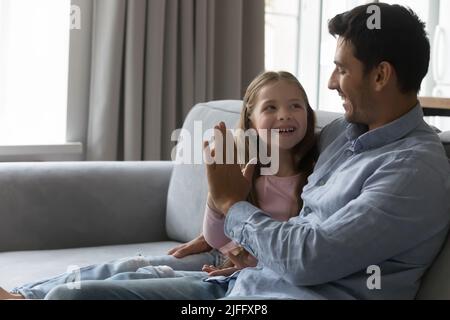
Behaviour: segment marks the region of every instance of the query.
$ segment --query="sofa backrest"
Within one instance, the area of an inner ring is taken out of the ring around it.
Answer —
[[[167,239],[164,229],[165,202],[161,198],[168,188],[172,166],[171,162],[142,161],[138,162],[64,162],[0,163],[0,252],[30,250],[46,250],[162,241]]]
[[[201,165],[190,165],[184,164],[175,166],[169,187],[167,204],[166,227],[169,238],[184,242],[191,240],[201,232],[202,222],[207,193],[207,185],[205,167]],[[234,128],[239,118],[242,102],[233,100],[231,101],[218,101],[198,104],[191,111],[185,121],[183,128],[193,134],[195,121],[202,121],[203,130],[211,128],[220,121],[224,121],[228,128]],[[425,277],[418,298],[426,299],[431,298],[450,298],[450,279],[447,275],[446,270],[450,270],[450,237],[441,253]],[[339,113],[316,111],[318,130],[335,119],[341,116]],[[450,131],[440,135],[450,160]]]

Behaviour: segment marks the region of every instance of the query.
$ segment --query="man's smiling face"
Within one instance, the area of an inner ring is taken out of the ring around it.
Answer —
[[[370,124],[373,114],[376,110],[371,109],[371,99],[370,76],[364,74],[364,65],[354,55],[354,49],[352,44],[339,36],[336,48],[335,57],[335,68],[329,80],[328,87],[332,90],[336,90],[343,100],[343,106],[345,110],[345,117],[347,121],[354,123]]]

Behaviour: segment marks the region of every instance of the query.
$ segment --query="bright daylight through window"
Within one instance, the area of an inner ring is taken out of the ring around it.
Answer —
[[[56,144],[65,142],[66,126],[67,92],[70,24],[70,0],[0,0],[0,145],[17,145]]]

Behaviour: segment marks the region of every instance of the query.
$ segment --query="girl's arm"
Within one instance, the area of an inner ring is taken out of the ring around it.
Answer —
[[[224,235],[224,217],[217,209],[212,202],[209,193],[205,210],[203,226],[203,232],[197,237],[189,242],[177,246],[169,250],[168,254],[180,258],[190,255],[209,251],[213,248],[219,249],[227,244],[228,248],[232,244],[229,238]]]
[[[207,243],[212,247],[219,250],[226,245],[227,245],[232,241],[224,234],[224,226],[225,218],[221,212],[216,208],[211,200],[209,193],[208,196],[203,222],[203,234]]]
[[[217,210],[213,204],[208,193],[208,198],[204,216],[203,232],[196,238],[186,243],[177,246],[168,251],[168,254],[180,258],[190,255],[209,251],[213,248],[219,248],[223,245],[230,242],[229,238],[224,235],[224,223],[223,216]]]

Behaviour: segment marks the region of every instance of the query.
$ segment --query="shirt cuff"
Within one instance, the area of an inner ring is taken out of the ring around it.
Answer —
[[[241,201],[236,203],[230,207],[226,216],[225,217],[225,225],[224,230],[226,235],[231,239],[248,249],[246,245],[247,244],[244,237],[244,232],[248,219],[256,213],[261,211],[260,209],[245,201]]]

